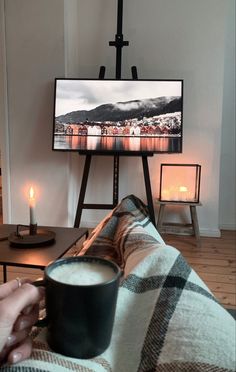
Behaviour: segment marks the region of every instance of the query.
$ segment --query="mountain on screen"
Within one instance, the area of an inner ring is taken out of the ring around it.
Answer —
[[[170,97],[166,97],[162,97],[138,100],[134,100],[122,102],[118,102],[114,104],[105,104],[98,106],[93,109],[89,110],[80,110],[67,113],[67,114],[56,117],[57,122],[64,123],[79,123],[87,121],[92,122],[119,121],[132,119],[134,118],[141,119],[144,117],[151,117],[173,112],[182,111],[182,101],[181,97],[172,96]]]

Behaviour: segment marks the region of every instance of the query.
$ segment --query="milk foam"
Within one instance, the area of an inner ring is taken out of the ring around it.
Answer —
[[[50,274],[50,277],[55,280],[66,284],[79,285],[90,285],[102,283],[109,281],[115,276],[115,272],[110,266],[97,263],[98,262],[71,262],[73,263],[63,264],[53,269]]]

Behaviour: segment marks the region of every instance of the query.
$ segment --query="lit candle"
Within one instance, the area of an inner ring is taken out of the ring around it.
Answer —
[[[29,194],[29,199],[30,215],[30,224],[36,224],[35,213],[35,193],[33,187],[30,187]]]
[[[181,186],[179,187],[180,197],[180,201],[186,201],[187,199],[187,194],[188,190],[187,187],[183,186]]]

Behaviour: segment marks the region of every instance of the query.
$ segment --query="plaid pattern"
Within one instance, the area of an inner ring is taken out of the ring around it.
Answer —
[[[95,372],[173,372],[183,371],[190,372],[235,372],[235,321],[231,316],[217,301],[203,282],[187,263],[177,249],[165,244],[149,219],[146,206],[138,199],[131,195],[123,200],[98,226],[93,232],[90,239],[86,241],[80,254],[96,255],[112,259],[122,267],[124,275],[119,291],[115,321],[111,343],[108,349],[101,356],[87,360],[82,360],[70,358],[54,353],[49,349],[45,339],[45,330],[38,330],[34,336],[34,350],[31,358],[15,366],[3,366],[0,371],[23,372],[64,372],[68,371]]]

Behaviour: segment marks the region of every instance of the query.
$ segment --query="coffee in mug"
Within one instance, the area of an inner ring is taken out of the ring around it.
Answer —
[[[50,278],[55,280],[66,284],[77,285],[89,285],[100,284],[111,280],[114,276],[114,269],[110,266],[95,262],[87,262],[81,261],[83,262],[71,262],[70,264],[66,263],[58,266],[53,269],[50,273]]]
[[[60,259],[52,263],[45,268],[43,282],[36,284],[45,286],[46,323],[47,329],[47,340],[50,347],[56,352],[72,357],[85,359],[97,356],[104,352],[109,346],[111,338],[114,320],[119,283],[121,272],[120,268],[114,262],[104,259],[92,256],[78,256]]]

